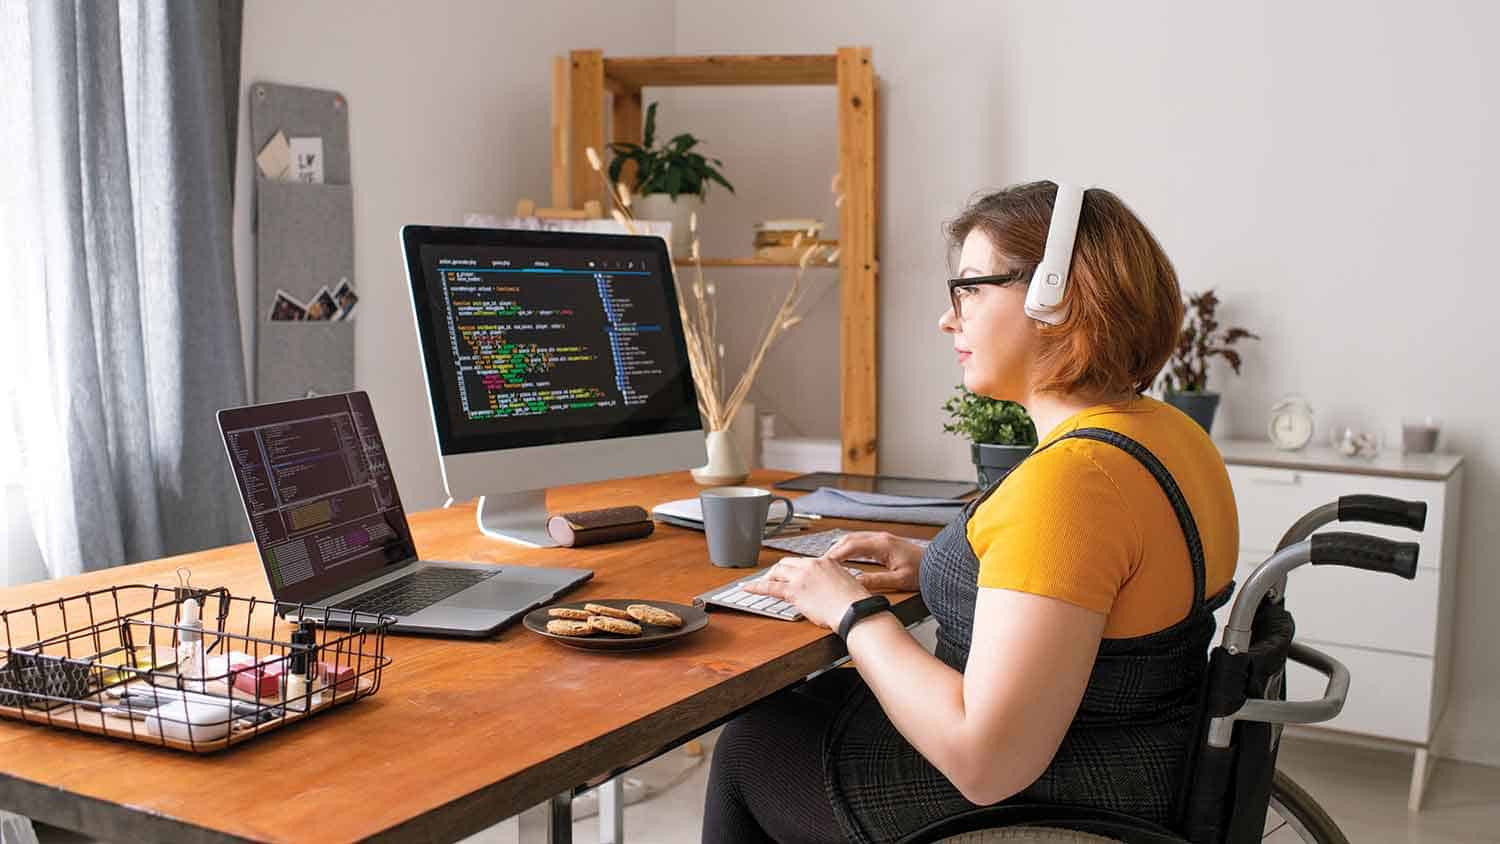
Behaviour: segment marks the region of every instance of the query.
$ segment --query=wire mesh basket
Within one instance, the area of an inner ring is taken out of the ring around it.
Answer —
[[[227,590],[145,585],[121,585],[0,613],[0,716],[199,753],[221,750],[375,693],[390,659],[383,652],[391,617],[233,596]],[[190,597],[200,612],[194,621]]]

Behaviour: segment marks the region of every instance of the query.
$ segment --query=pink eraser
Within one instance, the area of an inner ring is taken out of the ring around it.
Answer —
[[[258,697],[277,697],[280,693],[282,675],[285,668],[285,660],[277,659],[264,665],[245,660],[237,660],[231,664],[230,670],[235,688]]]
[[[349,691],[354,689],[356,684],[356,672],[353,666],[343,665],[327,662],[319,662],[319,675],[324,685],[332,687],[337,691]]]

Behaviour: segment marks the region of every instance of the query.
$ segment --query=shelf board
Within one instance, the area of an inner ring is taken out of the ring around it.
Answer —
[[[741,85],[837,85],[837,56],[833,54],[807,55],[730,55],[605,58],[603,62],[605,79],[627,89],[650,86]]]
[[[770,259],[754,257],[726,258],[702,257],[701,262],[703,267],[773,267],[794,268],[798,266],[799,261],[791,259]],[[838,269],[837,262],[831,264],[824,261],[814,260],[808,264],[809,269],[823,268],[828,269]],[[691,267],[696,263],[690,258],[675,258],[674,265],[681,267]]]

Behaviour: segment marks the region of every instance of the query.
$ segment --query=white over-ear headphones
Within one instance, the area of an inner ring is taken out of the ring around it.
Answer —
[[[1084,189],[1078,186],[1059,182],[1042,259],[1037,268],[1028,287],[1024,308],[1026,315],[1054,326],[1067,318],[1069,308],[1061,302],[1066,291],[1072,255],[1084,197]]]

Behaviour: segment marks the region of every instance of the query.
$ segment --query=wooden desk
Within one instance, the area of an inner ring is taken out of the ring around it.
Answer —
[[[6,720],[0,721],[0,806],[47,823],[115,841],[450,841],[462,838],[576,787],[598,781],[797,681],[844,655],[842,643],[828,630],[731,612],[714,612],[709,628],[672,646],[635,653],[605,654],[572,650],[513,626],[492,640],[467,641],[391,636],[386,647],[393,660],[378,695],[223,753],[203,757]],[[411,516],[419,553],[425,558],[587,567],[597,574],[570,598],[633,596],[681,602],[744,574],[710,565],[701,533],[660,524],[649,539],[584,549],[524,549],[480,536],[472,505]],[[234,595],[270,595],[254,544],[244,544],[0,591],[0,607],[9,608],[119,583],[176,583],[176,568],[187,565],[197,586],[226,586]],[[686,472],[552,490],[547,498],[552,511],[635,503],[647,506],[698,492]],[[899,616],[909,624],[927,614],[918,595],[892,595]],[[909,525],[878,526],[901,534],[928,538],[936,529]],[[757,472],[750,482],[767,486],[787,473]],[[767,548],[760,557],[763,566],[780,556]],[[828,519],[825,526],[871,527]]]

